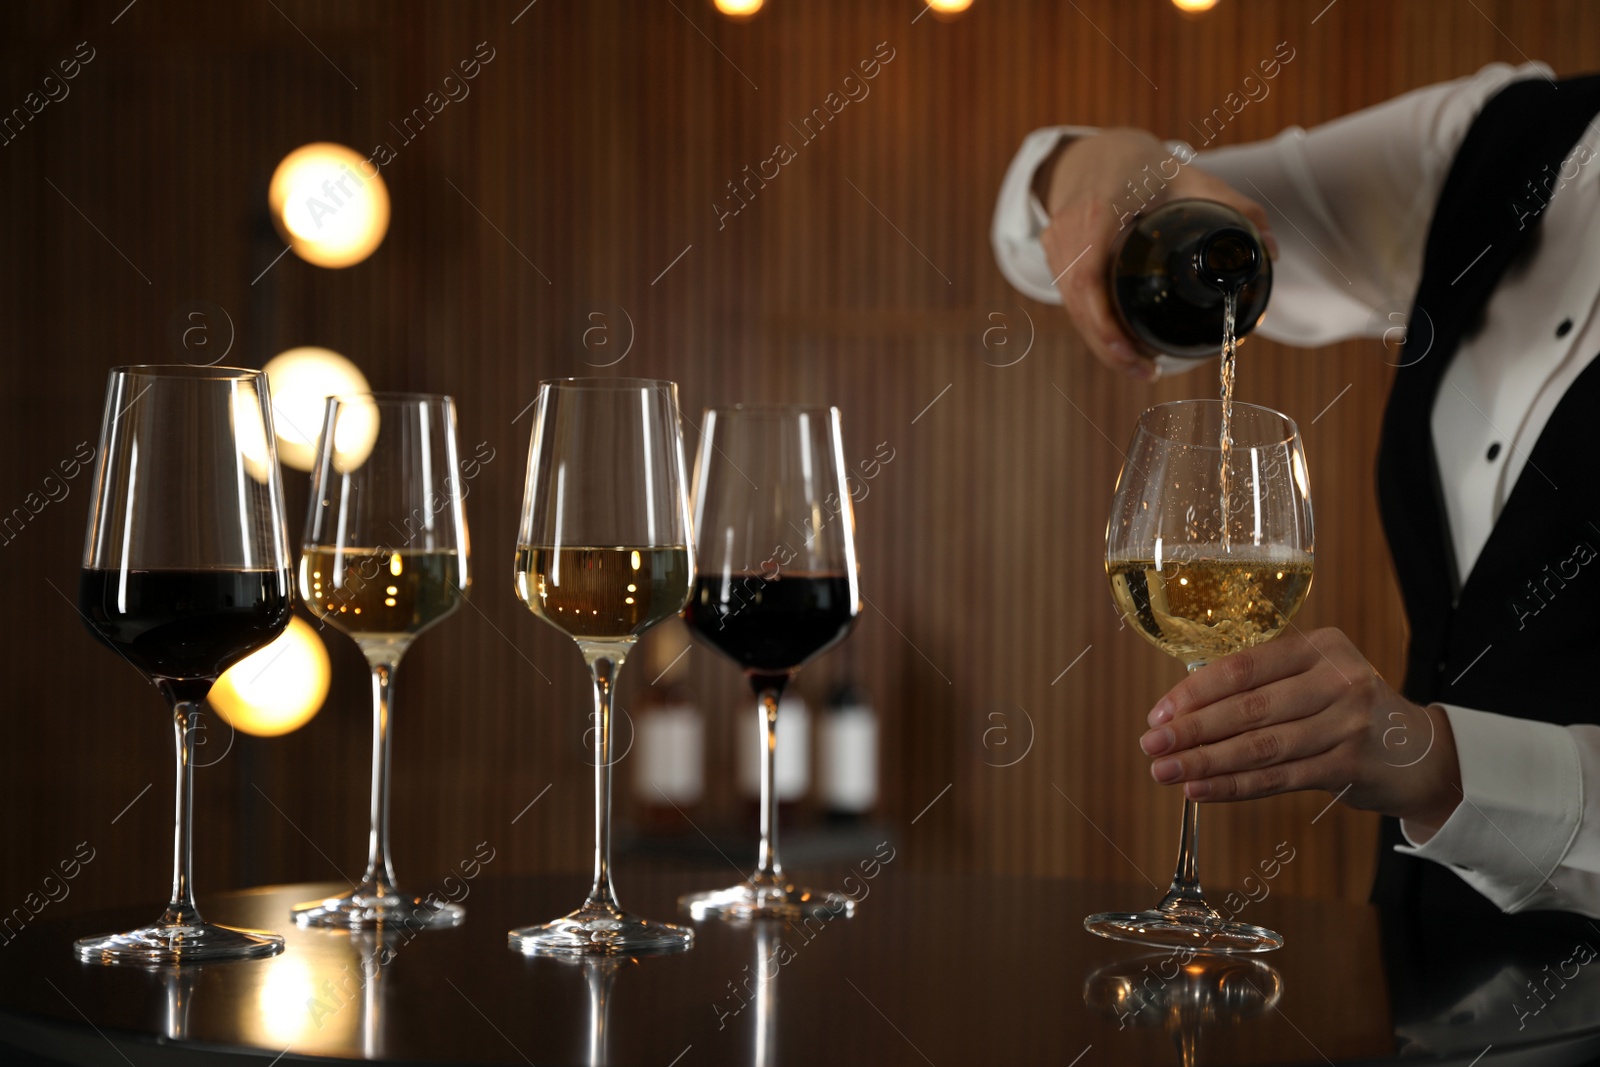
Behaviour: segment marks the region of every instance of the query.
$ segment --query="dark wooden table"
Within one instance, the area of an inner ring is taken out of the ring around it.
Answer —
[[[1197,959],[1182,969],[1171,956],[1091,937],[1079,925],[1089,910],[1148,904],[1145,888],[1001,877],[921,876],[890,863],[871,881],[813,880],[861,895],[858,917],[809,930],[779,925],[698,924],[695,948],[681,955],[590,964],[521,956],[505,946],[508,927],[554,916],[577,902],[586,886],[579,876],[497,880],[486,874],[468,884],[462,928],[388,937],[298,929],[287,919],[290,905],[336,887],[300,885],[204,896],[201,908],[214,920],[285,933],[287,951],[269,960],[158,970],[82,964],[69,951],[72,938],[147,922],[156,907],[39,920],[0,952],[0,1054],[0,1063],[134,1064],[286,1064],[327,1059],[409,1063],[702,1065],[709,1064],[1061,1064],[1213,1064],[1337,1064],[1393,1061],[1469,1064],[1589,1063],[1600,1055],[1600,960],[1583,964],[1584,944],[1600,948],[1600,926],[1558,915],[1531,931],[1382,915],[1374,908],[1270,896],[1248,907],[1246,917],[1286,933],[1286,948],[1253,960]],[[651,917],[669,917],[677,893],[708,886],[707,874],[625,869],[618,880],[625,905]]]

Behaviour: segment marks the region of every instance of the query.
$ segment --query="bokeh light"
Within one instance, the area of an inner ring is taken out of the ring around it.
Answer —
[[[330,682],[330,659],[320,637],[308,623],[296,615],[278,638],[230,667],[214,683],[208,697],[209,704],[235,729],[254,736],[274,737],[296,730],[315,716],[328,694]]]
[[[1173,4],[1181,11],[1188,13],[1198,13],[1210,10],[1217,5],[1218,0],[1173,0]]]
[[[261,402],[255,386],[251,381],[240,381],[234,385],[230,416],[232,421],[235,439],[246,473],[259,484],[266,484],[271,476],[272,468]]]
[[[954,15],[965,11],[972,5],[972,0],[926,0],[927,6],[937,14],[944,15]]]
[[[713,0],[714,5],[719,12],[734,19],[744,19],[752,17],[763,7],[764,0]]]
[[[273,419],[279,459],[285,466],[308,473],[315,466],[316,450],[328,397],[370,393],[368,382],[354,362],[329,349],[309,346],[289,349],[270,360],[263,369],[268,379],[273,403]],[[339,449],[360,457],[351,467],[366,459],[376,435],[376,413],[373,409],[370,427],[340,426],[336,441]]]
[[[368,396],[343,399],[337,409],[333,431],[333,453],[330,464],[335,473],[343,475],[358,469],[368,458],[374,446],[380,423],[380,415],[376,401]]]
[[[274,171],[269,188],[269,204],[276,227],[298,256],[315,265],[332,268],[348,267],[367,258],[381,243],[387,231],[391,206],[386,187],[375,166],[350,148],[333,143],[321,142],[306,145],[288,154]]]

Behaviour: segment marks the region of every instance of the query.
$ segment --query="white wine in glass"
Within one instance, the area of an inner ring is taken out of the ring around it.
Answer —
[[[301,596],[312,613],[356,642],[370,666],[373,701],[373,752],[368,863],[360,883],[341,895],[296,905],[292,914],[299,925],[363,928],[404,923],[411,928],[455,926],[465,918],[462,906],[409,891],[398,885],[391,856],[389,811],[394,678],[402,657],[418,635],[460,607],[469,585],[469,543],[459,471],[454,401],[436,394],[382,393],[328,398],[319,443],[299,575]]]
[[[1163,651],[1181,660],[1191,672],[1221,657],[1270,640],[1287,628],[1309,591],[1312,577],[1313,531],[1309,482],[1301,437],[1292,419],[1266,408],[1233,403],[1229,447],[1224,448],[1223,401],[1196,400],[1157,405],[1142,414],[1118,481],[1107,531],[1106,567],[1114,599],[1130,626]],[[1262,952],[1282,947],[1282,936],[1262,927],[1227,920],[1206,901],[1197,870],[1197,804],[1185,798],[1177,868],[1169,892],[1153,911],[1097,913],[1085,919],[1085,928],[1101,936],[1138,943],[1219,952]]]
[[[513,578],[517,594],[534,615],[573,639],[589,668],[594,692],[595,858],[591,891],[581,907],[555,920],[509,931],[509,945],[525,953],[565,956],[626,955],[680,951],[691,946],[694,932],[673,924],[640,918],[621,909],[612,881],[610,856],[613,704],[617,675],[641,633],[683,609],[695,571],[676,384],[656,379],[576,378],[541,383],[537,400]]]

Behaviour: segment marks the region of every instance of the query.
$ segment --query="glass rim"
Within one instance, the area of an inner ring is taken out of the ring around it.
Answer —
[[[836,416],[841,413],[838,405],[826,404],[779,403],[737,403],[729,405],[710,406],[704,409],[706,415],[777,416],[785,415],[823,413]]]
[[[436,403],[441,401],[454,406],[454,399],[451,394],[405,391],[370,391],[359,393],[348,393],[327,395],[325,401],[351,402],[368,400],[380,405],[421,402]]]
[[[573,376],[540,380],[538,384],[541,391],[550,388],[608,390],[622,390],[648,388],[659,388],[676,389],[678,382],[668,379],[633,377]]]
[[[188,364],[129,364],[110,367],[108,374],[129,377],[185,379],[194,380],[236,381],[249,380],[265,376],[263,370],[229,366],[199,366]]]
[[[1140,413],[1137,420],[1137,432],[1161,440],[1168,441],[1198,450],[1221,451],[1221,444],[1201,444],[1183,440],[1152,428],[1148,422],[1154,414],[1163,410],[1185,407],[1213,406],[1220,408],[1223,401],[1213,398],[1194,398],[1166,402],[1149,407]],[[1236,431],[1233,443],[1233,448],[1258,449],[1290,446],[1301,437],[1298,425],[1291,417],[1277,410],[1261,405],[1235,401],[1233,405],[1236,414],[1241,410],[1266,414],[1280,420],[1289,431],[1281,438],[1241,444]]]

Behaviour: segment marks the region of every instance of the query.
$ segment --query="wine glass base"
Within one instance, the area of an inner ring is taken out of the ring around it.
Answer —
[[[510,947],[529,955],[552,955],[569,957],[660,954],[684,951],[692,946],[694,932],[673,924],[643,919],[614,907],[591,903],[586,905],[552,922],[514,929],[507,934]]]
[[[291,912],[295,922],[303,926],[363,929],[389,925],[403,925],[413,929],[457,927],[464,921],[465,909],[458,904],[434,901],[400,891],[377,893],[355,890],[343,895],[296,905]]]
[[[1141,912],[1112,912],[1090,915],[1084,921],[1085,930],[1103,937],[1138,944],[1177,948],[1190,948],[1200,952],[1229,954],[1266,952],[1281,948],[1284,942],[1282,935],[1263,927],[1208,917],[1175,915],[1154,910]]]
[[[737,921],[744,920],[771,919],[795,921],[854,917],[855,901],[839,893],[819,891],[787,884],[776,885],[747,882],[730,888],[679,897],[679,908],[695,920],[716,919]]]
[[[178,964],[262,958],[275,955],[284,949],[284,937],[267,931],[240,929],[200,921],[192,923],[155,924],[124,933],[84,938],[75,942],[74,949],[80,960],[91,963],[149,965]]]

